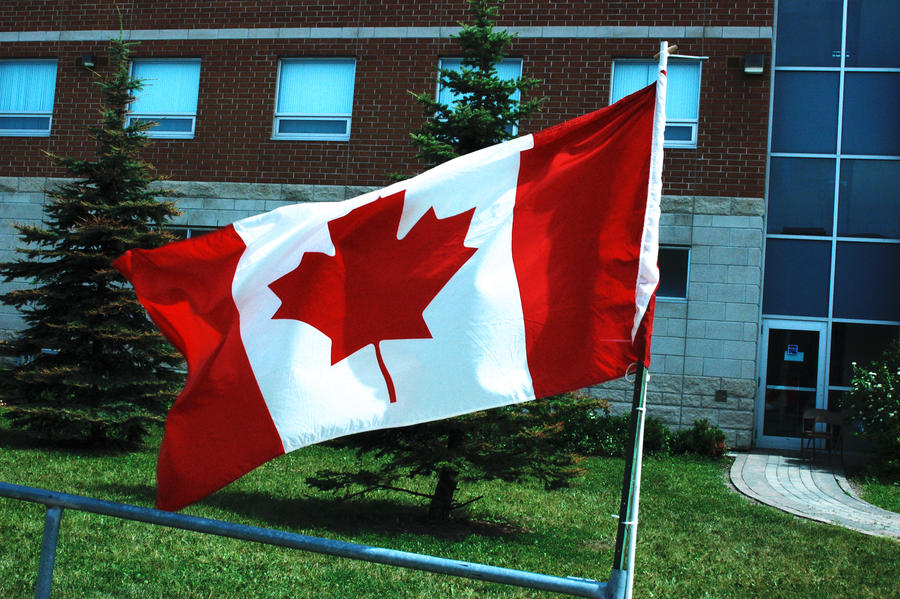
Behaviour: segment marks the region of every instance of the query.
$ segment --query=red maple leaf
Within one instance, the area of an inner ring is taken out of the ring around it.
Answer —
[[[358,208],[327,224],[335,250],[335,256],[317,252],[304,253],[297,268],[268,285],[283,302],[272,319],[292,319],[308,323],[332,339],[331,361],[335,364],[369,344],[374,344],[379,366],[385,378],[391,403],[397,401],[394,385],[383,359],[379,343],[384,340],[409,339],[426,339],[432,337],[423,316],[425,308],[476,250],[463,245],[475,209],[444,219],[438,219],[432,207],[401,240],[397,236],[406,192],[401,191]]]

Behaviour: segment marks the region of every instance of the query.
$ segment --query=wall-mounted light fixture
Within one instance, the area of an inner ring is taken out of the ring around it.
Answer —
[[[86,53],[81,56],[79,61],[79,65],[87,69],[91,69],[95,67],[96,63],[95,56],[91,53]]]
[[[745,74],[752,75],[759,75],[764,73],[764,54],[748,54],[744,56],[743,63],[743,69]]]

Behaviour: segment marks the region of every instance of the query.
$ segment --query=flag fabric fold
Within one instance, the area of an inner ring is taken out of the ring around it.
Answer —
[[[129,251],[113,263],[132,284],[152,319],[186,358],[189,378],[168,416],[157,469],[157,506],[174,511],[207,496],[275,456],[309,444],[361,431],[413,424],[551,395],[623,376],[631,363],[649,360],[658,225],[661,130],[655,121],[656,89],[652,85],[612,105],[566,123],[458,158],[411,179],[343,202],[292,205],[239,221],[210,234],[156,249]]]

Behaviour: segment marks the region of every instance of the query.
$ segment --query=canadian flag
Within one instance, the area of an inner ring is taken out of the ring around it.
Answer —
[[[552,128],[457,158],[412,179],[342,202],[291,205],[234,223],[211,234],[151,250],[130,250],[113,263],[133,284],[139,298],[161,330],[183,354],[189,367],[186,385],[168,415],[158,463],[157,507],[174,511],[199,500],[274,457],[309,444],[361,431],[408,425],[543,397],[623,376],[632,362],[648,362],[653,296],[659,278],[656,264],[662,151],[662,119],[654,85],[603,109]]]

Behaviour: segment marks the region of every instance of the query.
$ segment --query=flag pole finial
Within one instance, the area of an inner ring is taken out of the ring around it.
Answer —
[[[666,46],[666,53],[670,55],[675,53],[678,49],[677,45]],[[654,59],[658,60],[660,56],[662,51],[656,53],[653,57]]]

